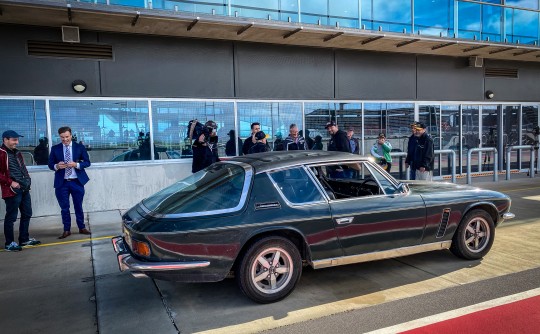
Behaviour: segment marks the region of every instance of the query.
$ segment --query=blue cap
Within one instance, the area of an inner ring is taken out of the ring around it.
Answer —
[[[4,132],[3,131],[2,138],[12,138],[25,137],[12,130],[8,130]]]

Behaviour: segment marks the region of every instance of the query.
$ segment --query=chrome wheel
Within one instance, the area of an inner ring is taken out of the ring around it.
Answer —
[[[251,280],[256,289],[265,294],[270,294],[278,292],[288,285],[291,279],[291,274],[294,268],[293,262],[290,255],[283,248],[272,247],[261,251],[257,256],[251,267]]]
[[[491,230],[488,223],[484,218],[480,217],[476,217],[467,224],[464,235],[463,233],[464,242],[469,251],[475,253],[479,253],[483,251],[487,246],[490,239]]]

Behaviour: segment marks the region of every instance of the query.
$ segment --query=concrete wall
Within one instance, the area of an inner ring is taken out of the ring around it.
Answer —
[[[88,212],[118,209],[128,209],[141,200],[171,184],[191,174],[191,160],[172,160],[168,163],[160,162],[105,164],[94,164],[86,170],[90,178],[89,182],[85,187],[85,196],[83,204],[83,209]],[[32,188],[31,192],[33,211],[33,216],[60,215],[60,210],[55,195],[53,185],[54,173],[46,167],[34,166],[28,168],[32,179]],[[0,221],[5,217],[5,202],[0,200]]]
[[[468,67],[468,57],[451,57],[315,48],[240,42],[81,31],[81,42],[112,45],[114,60],[65,59],[27,56],[26,44],[28,40],[61,42],[61,28],[0,25],[0,39],[2,43],[0,55],[0,95],[112,97],[233,98],[264,99],[338,99],[383,100],[485,101],[485,90],[495,91],[494,101],[538,101],[540,63],[485,60],[485,67],[518,68],[518,79],[496,78],[484,78],[484,68]],[[76,79],[86,80],[89,89],[81,96],[73,92],[70,83]]]

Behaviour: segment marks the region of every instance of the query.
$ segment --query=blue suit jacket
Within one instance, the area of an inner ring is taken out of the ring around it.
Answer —
[[[83,186],[90,180],[85,171],[85,168],[89,167],[91,164],[87,151],[84,145],[72,142],[72,161],[79,163],[79,169],[75,169],[78,179]],[[59,144],[52,146],[48,164],[49,168],[54,171],[55,164],[59,163],[64,161],[64,146],[61,142]],[[65,169],[60,169],[55,171],[54,188],[58,188],[63,184],[65,176]]]

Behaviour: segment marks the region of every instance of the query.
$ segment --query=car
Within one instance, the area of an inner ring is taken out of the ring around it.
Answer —
[[[316,269],[390,258],[424,252],[448,249],[459,257],[469,260],[482,259],[489,251],[495,238],[495,227],[514,216],[510,211],[511,199],[499,192],[450,183],[418,181],[398,181],[368,158],[341,152],[313,151],[290,151],[286,152],[269,152],[242,156],[216,163],[148,197],[122,215],[123,234],[112,239],[120,271],[130,271],[134,276],[182,282],[213,282],[234,277],[243,293],[257,303],[276,302],[288,296],[298,284],[304,265]]]

